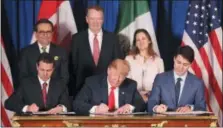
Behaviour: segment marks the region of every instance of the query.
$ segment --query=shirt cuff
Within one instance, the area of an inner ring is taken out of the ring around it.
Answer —
[[[27,112],[28,106],[29,105],[27,105],[23,107],[22,112]]]
[[[194,110],[194,105],[186,105],[189,106],[192,111]]]
[[[89,111],[89,113],[95,113],[96,111],[96,107],[98,106],[93,106]]]
[[[154,111],[152,112],[156,112],[156,109],[158,105],[155,105],[152,110]]]
[[[134,106],[130,105],[130,111],[133,112],[135,108]]]
[[[59,104],[60,105],[57,105],[62,107],[62,111],[65,112],[67,112],[67,108],[63,105]]]

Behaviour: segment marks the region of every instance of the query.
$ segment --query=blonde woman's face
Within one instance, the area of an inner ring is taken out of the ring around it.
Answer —
[[[136,45],[137,47],[140,51],[148,49],[149,45],[151,42],[147,37],[145,33],[141,32],[140,31],[137,35],[136,33]]]

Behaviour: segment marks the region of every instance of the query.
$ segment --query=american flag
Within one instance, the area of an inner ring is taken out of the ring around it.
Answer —
[[[207,105],[208,110],[213,112],[218,118],[218,124],[222,127],[222,114],[223,110],[222,99],[223,96],[222,91],[222,69],[223,71],[222,62],[222,29],[220,25],[221,21],[219,17],[219,12],[221,11],[217,7],[217,0],[190,0],[189,6],[187,14],[187,18],[185,24],[185,29],[182,42],[182,45],[188,45],[192,47],[195,52],[195,60],[192,64],[191,71],[204,81],[206,86],[205,90]]]
[[[12,78],[11,73],[10,67],[8,61],[5,50],[4,43],[1,37],[0,38],[1,38],[0,43],[1,41],[1,126],[6,127],[10,127],[11,125],[10,117],[11,118],[13,114],[13,112],[9,111],[4,108],[4,103],[7,98],[12,94],[13,90]]]

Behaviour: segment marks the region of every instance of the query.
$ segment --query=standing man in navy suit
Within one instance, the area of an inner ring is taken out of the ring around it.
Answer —
[[[201,110],[205,111],[206,109],[206,103],[204,93],[204,85],[203,81],[199,79],[188,71],[189,68],[194,59],[194,52],[192,48],[188,46],[181,46],[177,51],[174,57],[174,67],[173,71],[170,71],[162,73],[157,75],[154,82],[152,92],[150,96],[149,95],[148,106],[148,111],[151,112],[159,112],[157,113],[168,111],[189,112],[195,110]]]
[[[72,39],[72,43],[71,52],[72,58],[74,83],[75,83],[72,88],[73,88],[73,96],[74,96],[79,92],[83,85],[86,78],[93,75],[103,73],[105,73],[109,64],[115,59],[119,58],[123,58],[120,45],[119,44],[117,35],[114,34],[103,30],[102,27],[104,19],[104,13],[102,8],[98,6],[92,6],[87,9],[86,23],[87,21],[89,29],[86,30],[73,35]]]
[[[137,85],[135,81],[127,78],[126,77],[130,69],[129,66],[128,62],[126,60],[116,59],[111,63],[107,69],[107,76],[106,73],[104,74],[92,76],[87,78],[85,84],[78,95],[77,96],[73,103],[73,107],[75,112],[80,114],[99,113],[105,113],[109,112],[122,113],[141,112],[145,111],[146,105],[141,96],[137,90]]]

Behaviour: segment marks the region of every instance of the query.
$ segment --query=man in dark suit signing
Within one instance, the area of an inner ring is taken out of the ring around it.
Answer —
[[[25,112],[33,112],[44,111],[48,111],[49,114],[55,114],[57,113],[70,111],[71,108],[68,97],[68,92],[67,87],[61,80],[53,78],[51,76],[54,70],[55,64],[54,58],[49,54],[47,53],[42,53],[38,58],[36,66],[38,74],[37,76],[23,79],[20,86],[18,88],[5,102],[5,108],[18,113]]]
[[[205,111],[206,109],[206,105],[204,93],[204,85],[203,81],[199,79],[188,71],[189,68],[194,59],[194,52],[192,48],[188,46],[183,46],[178,49],[174,57],[174,70],[159,74],[155,78],[151,94],[149,97],[148,104],[148,111],[151,112],[156,112],[160,113],[168,111],[187,112],[193,111],[194,110],[200,110]]]
[[[80,90],[81,89],[85,79],[86,78],[93,75],[98,74],[105,72],[106,72],[108,66],[114,59],[123,57],[120,46],[118,41],[118,37],[115,34],[102,30],[103,20],[104,16],[102,7],[96,6],[92,6],[87,9],[86,23],[87,22],[89,27],[90,28],[86,30],[73,35],[72,40],[72,49],[71,47],[73,70],[74,82],[75,84],[73,88],[73,96],[75,96]]]
[[[127,61],[119,59],[115,59],[109,66],[107,70],[107,75],[105,74],[98,75],[92,76],[87,78],[84,86],[79,93],[73,103],[74,112],[82,114],[97,113],[105,113],[109,112],[120,113],[127,113],[144,111],[146,106],[145,107],[145,103],[137,90],[136,86],[137,86],[136,82],[130,79],[126,78],[127,75],[129,71],[129,65]]]
[[[47,19],[41,19],[35,24],[34,33],[37,40],[36,42],[22,49],[20,57],[19,66],[20,71],[19,69],[20,80],[32,76],[36,76],[37,74],[36,66],[36,62],[40,54],[44,52],[49,53],[54,57],[55,63],[55,68],[52,77],[59,79],[60,79],[65,83],[63,84],[67,84],[69,76],[68,71],[68,60],[66,51],[62,48],[52,43],[53,29],[53,23]]]

